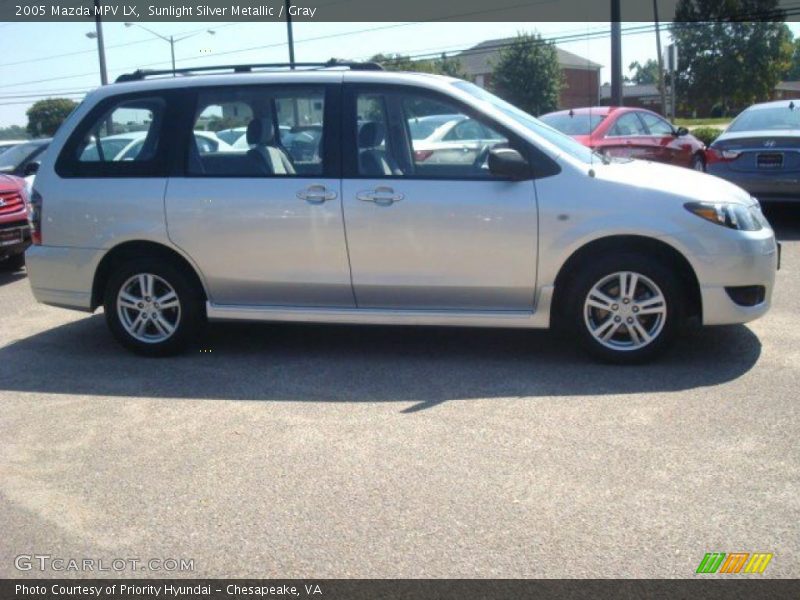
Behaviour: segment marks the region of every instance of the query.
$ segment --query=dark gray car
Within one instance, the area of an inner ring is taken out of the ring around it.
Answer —
[[[761,201],[780,200],[800,200],[800,101],[782,100],[752,106],[741,113],[719,138],[707,148],[707,172],[731,181],[749,192]]]

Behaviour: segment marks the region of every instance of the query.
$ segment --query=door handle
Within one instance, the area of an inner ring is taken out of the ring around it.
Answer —
[[[392,187],[385,186],[377,186],[374,190],[370,190],[358,192],[356,196],[358,200],[370,202],[383,206],[388,206],[403,199],[404,195],[400,193],[395,193]]]
[[[297,198],[313,204],[321,204],[326,201],[335,199],[338,195],[336,193],[327,189],[324,185],[318,184],[314,184],[296,193]]]

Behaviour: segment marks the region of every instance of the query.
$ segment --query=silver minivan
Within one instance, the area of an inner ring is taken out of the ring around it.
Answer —
[[[125,347],[145,355],[169,355],[185,349],[207,319],[264,321],[542,328],[560,324],[597,357],[618,362],[639,362],[662,351],[689,318],[710,325],[747,322],[768,311],[778,261],[778,244],[756,200],[738,187],[708,175],[659,164],[601,157],[485,90],[463,80],[424,74],[385,72],[375,65],[338,63],[293,70],[263,66],[171,72],[136,72],[90,94],[59,130],[37,174],[30,205],[34,244],[26,256],[34,296],[42,303],[92,312],[102,305],[110,330]],[[473,137],[448,139],[447,152],[436,153],[410,134],[410,125],[435,116],[480,127],[480,148]],[[198,145],[199,133],[244,128],[247,144]],[[120,160],[108,143],[126,131],[144,137],[137,153]]]

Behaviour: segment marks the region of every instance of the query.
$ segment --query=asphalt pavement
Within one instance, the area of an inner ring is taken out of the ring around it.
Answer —
[[[768,211],[784,245],[772,312],[753,324],[707,329],[680,340],[669,354],[654,364],[626,368],[597,364],[549,332],[467,329],[360,327],[293,325],[212,325],[203,343],[185,356],[160,360],[135,357],[117,346],[106,330],[102,314],[90,315],[35,304],[24,272],[0,275],[0,577],[84,576],[195,577],[691,577],[706,552],[773,552],[765,577],[800,577],[800,409],[800,204]],[[179,572],[136,568],[113,573],[18,570],[19,556],[48,555],[55,558],[192,560],[194,570]]]

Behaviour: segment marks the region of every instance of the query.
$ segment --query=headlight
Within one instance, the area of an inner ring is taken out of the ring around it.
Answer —
[[[747,207],[739,204],[700,202],[691,202],[684,205],[687,210],[700,217],[710,222],[736,230],[747,231],[757,231],[763,228],[762,221],[755,207]]]

